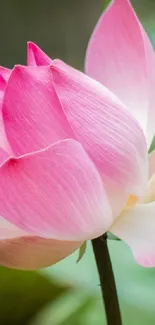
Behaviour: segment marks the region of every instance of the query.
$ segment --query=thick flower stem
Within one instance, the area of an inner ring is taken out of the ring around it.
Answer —
[[[111,262],[107,244],[107,236],[106,234],[101,237],[92,240],[93,249],[97,266],[99,274],[101,286],[102,295],[104,303],[106,314],[107,321],[107,325],[122,325],[122,323],[119,304],[117,293],[114,276]]]

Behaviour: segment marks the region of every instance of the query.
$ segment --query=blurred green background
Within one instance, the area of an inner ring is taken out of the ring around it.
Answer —
[[[101,325],[105,323],[104,318],[98,277],[90,243],[84,257],[77,265],[77,253],[55,265],[39,272],[30,272],[18,271],[0,268],[0,325]],[[85,51],[89,37],[104,7],[108,1],[97,0],[6,0],[1,0],[0,23],[0,64],[11,67],[16,63],[24,64],[26,60],[26,42],[31,39],[41,47],[53,58],[59,57],[79,69],[83,69]],[[113,263],[123,318],[123,325],[155,325],[155,269],[144,269],[136,264],[130,251],[124,243],[116,241],[109,241],[109,247]],[[155,45],[155,0],[133,0],[132,2],[154,45]]]

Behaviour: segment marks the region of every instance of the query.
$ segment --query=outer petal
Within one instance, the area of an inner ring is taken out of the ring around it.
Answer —
[[[104,184],[111,200],[118,204],[120,199],[121,206],[115,210],[117,216],[125,204],[128,196],[132,193],[138,195],[142,194],[146,185],[147,161],[147,150],[144,136],[141,129],[137,123],[127,111],[119,100],[109,91],[99,83],[74,69],[69,67],[56,59],[51,66],[56,91],[67,118],[76,136],[95,163],[104,180]]]
[[[11,74],[11,71],[13,70],[0,66],[0,76],[2,76],[6,82],[7,82]]]
[[[6,86],[7,83],[0,73],[0,165],[7,159],[12,152],[9,144],[5,133],[3,120],[2,113],[2,108],[4,93]]]
[[[37,269],[41,268],[46,267],[55,263],[69,255],[75,250],[83,243],[79,242],[65,241],[58,240],[46,239],[39,237],[28,236],[30,237],[24,237],[7,240],[0,240],[0,264],[12,268],[28,270]]]
[[[20,155],[44,148],[57,141],[65,138],[72,137],[73,133],[66,118],[65,117],[53,86],[51,74],[49,67],[30,67],[16,66],[14,69],[9,79],[4,97],[2,110],[5,129],[8,140],[15,155]]]
[[[110,229],[111,232],[126,242],[131,248],[135,257],[136,261],[143,266],[148,267],[155,267],[155,202],[152,203],[144,204],[138,204],[132,208],[127,210],[122,214],[120,218],[118,218]]]
[[[70,254],[83,243],[79,242],[66,241],[47,239],[31,235],[10,223],[2,217],[0,219],[0,264],[9,267],[13,268],[26,269],[35,269],[45,267],[53,264]]]
[[[8,157],[12,154],[12,150],[8,141],[5,133],[3,121],[2,116],[2,114],[1,107],[2,103],[0,98],[0,165],[2,165],[7,158],[8,160]]]
[[[95,167],[86,153],[80,144],[74,140],[65,140],[51,146],[44,150],[19,158],[12,158],[5,163],[0,169],[0,178],[1,182],[0,193],[0,215],[2,215],[9,221],[18,227],[28,232],[44,237],[55,239],[79,241],[85,240],[103,234],[112,223],[112,219],[111,210],[104,191],[102,181]]]
[[[32,42],[28,42],[27,47],[27,65],[36,66],[41,66],[50,65],[52,63],[52,59],[49,58],[36,44]]]
[[[140,123],[144,131],[149,147],[155,132],[154,122],[155,118],[154,101],[155,103],[155,94],[154,90],[155,86],[155,56],[152,46],[131,5],[129,0],[113,0],[107,10],[101,17],[93,33],[88,46],[86,57],[86,71],[89,75],[102,83],[116,94],[127,106]]]
[[[7,83],[3,76],[0,74],[0,110],[1,108],[2,102],[4,94],[4,91]]]
[[[29,235],[28,233],[19,228],[12,224],[2,217],[0,217],[0,240],[10,239],[19,237]]]
[[[0,75],[0,109],[1,109],[3,97],[4,95],[4,91],[6,84],[6,83],[3,77]]]
[[[154,174],[155,174],[155,149],[154,152],[153,150],[149,156],[149,177],[150,179],[153,175]]]
[[[6,82],[4,78],[0,75],[0,99],[1,97],[1,91],[5,91],[4,90],[6,86]]]

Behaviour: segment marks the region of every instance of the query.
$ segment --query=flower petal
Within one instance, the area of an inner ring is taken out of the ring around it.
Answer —
[[[130,194],[141,195],[146,185],[147,175],[147,149],[143,133],[137,122],[127,111],[123,105],[110,91],[94,80],[74,69],[60,62],[62,61],[54,60],[51,67],[55,88],[63,109],[70,124],[78,140],[84,147],[102,175],[104,181],[104,185],[109,194],[109,198],[113,199],[117,202],[121,201],[121,206],[117,210],[117,214],[123,208]]]
[[[71,254],[75,250],[81,246],[81,242],[64,241],[58,240],[46,239],[39,237],[28,236],[30,237],[22,237],[6,240],[0,240],[0,264],[11,268],[27,270],[33,270],[49,266],[56,263],[60,260],[66,257]]]
[[[154,125],[155,115],[154,105],[155,99],[155,94],[154,90],[155,86],[155,57],[153,49],[149,40],[133,9],[129,0],[113,0],[111,4],[106,11],[101,17],[91,37],[88,47],[86,57],[86,70],[87,74],[104,84],[108,88],[114,92],[127,106],[140,123],[146,136],[149,147],[155,133],[155,129]]]
[[[4,92],[4,90],[6,86],[6,82],[4,78],[0,75],[0,98],[4,97],[2,95],[1,97],[1,92]]]
[[[7,82],[6,82],[4,78],[0,73],[0,110],[1,108],[2,102],[4,94],[4,91],[6,87]]]
[[[50,65],[52,63],[52,59],[49,58],[36,44],[32,42],[28,42],[27,47],[27,65],[32,66],[41,66]]]
[[[143,266],[148,267],[155,267],[155,202],[152,203],[144,204],[137,204],[132,208],[125,211],[115,222],[110,229],[112,233],[127,243],[131,248],[135,257],[136,261]]]
[[[4,216],[8,221],[27,232],[43,237],[55,239],[79,241],[85,240],[103,234],[112,223],[112,219],[111,210],[104,190],[102,181],[95,167],[81,145],[76,140],[63,140],[41,151],[18,158],[12,158],[5,163],[0,169],[0,178],[1,182],[0,193],[0,215]]]
[[[155,175],[155,150],[151,152],[149,156],[149,177],[150,179],[153,175],[154,173]]]
[[[36,269],[48,266],[54,264],[63,258],[69,255],[82,244],[81,242],[63,241],[59,240],[47,239],[31,235],[28,233],[15,226],[0,216],[0,265],[3,265],[7,267],[22,269]]]
[[[11,74],[11,71],[13,70],[0,66],[0,74],[4,79],[6,82],[7,82]]]
[[[2,103],[0,98],[0,167],[4,162],[4,161],[8,159],[11,154],[12,156],[12,150],[9,143],[7,138],[6,135],[5,131],[4,126],[2,115],[1,107]]]
[[[147,186],[147,188],[145,196],[141,198],[140,203],[149,203],[155,201],[155,174],[153,174],[151,178],[149,180]]]
[[[5,133],[3,120],[2,113],[2,109],[4,93],[6,86],[7,83],[4,78],[3,78],[0,73],[0,165],[3,164],[6,159],[8,159],[9,155],[13,152],[12,151],[9,144]]]
[[[44,148],[59,140],[70,137],[72,137],[73,133],[66,118],[65,117],[58,99],[53,86],[51,73],[49,67],[32,67],[17,66],[14,69],[9,79],[5,92],[2,110],[5,129],[8,140],[15,155],[20,155]]]
[[[28,235],[30,235],[21,229],[12,224],[8,221],[2,217],[0,217],[0,240],[10,239]]]

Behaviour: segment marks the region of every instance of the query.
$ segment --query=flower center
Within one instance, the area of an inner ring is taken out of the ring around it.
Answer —
[[[154,201],[155,201],[155,173],[149,181],[147,187],[146,193],[144,197],[140,199],[136,196],[134,195],[130,195],[126,204],[125,209],[124,207],[123,211],[133,206],[139,201],[140,204],[144,204],[145,202],[145,204],[150,203]]]
[[[138,197],[134,195],[130,195],[126,205],[125,208],[125,209],[131,207],[137,203],[138,199]]]

